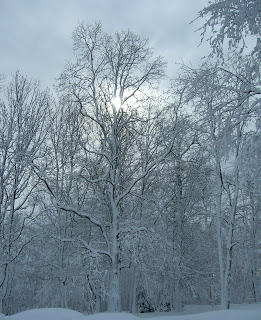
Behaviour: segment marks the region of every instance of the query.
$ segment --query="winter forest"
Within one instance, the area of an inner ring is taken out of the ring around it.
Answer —
[[[211,46],[211,55],[202,59],[201,65],[195,66],[180,64],[178,74],[167,75],[165,57],[155,56],[149,42],[130,30],[108,34],[101,23],[82,22],[73,30],[72,56],[54,82],[55,90],[45,89],[36,81],[17,71],[8,82],[1,76],[0,89],[0,313],[11,314],[33,308],[56,307],[69,308],[90,314],[106,311],[117,312],[121,311],[142,312],[180,310],[187,304],[221,305],[228,310],[231,303],[260,303],[261,292],[261,99],[260,63],[261,59],[261,0],[213,0],[195,15],[202,27],[194,35]]]

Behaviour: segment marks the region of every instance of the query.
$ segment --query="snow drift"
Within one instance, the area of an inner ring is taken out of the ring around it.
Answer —
[[[155,314],[141,314],[137,316],[127,313],[102,313],[86,316],[76,311],[67,309],[57,308],[37,309],[25,311],[11,316],[5,316],[0,313],[0,320],[138,320],[144,318],[147,320],[261,320],[261,304],[254,304],[256,305],[240,306],[236,309],[206,312],[194,314],[178,315],[169,315],[169,313]]]

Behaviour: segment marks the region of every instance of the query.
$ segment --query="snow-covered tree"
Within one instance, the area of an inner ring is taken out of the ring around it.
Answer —
[[[34,212],[36,205],[33,200],[33,196],[38,182],[33,173],[32,166],[32,162],[36,159],[42,156],[41,151],[41,147],[46,135],[46,117],[49,101],[49,97],[48,92],[40,90],[39,84],[30,81],[18,72],[14,76],[10,84],[6,86],[6,90],[3,90],[0,102],[0,240],[1,244],[0,253],[0,266],[1,270],[0,281],[0,312],[2,312],[3,305],[8,288],[9,281],[11,276],[11,269],[17,258],[25,246],[32,238],[23,238],[23,231]]]
[[[65,211],[72,212],[82,218],[86,219],[95,230],[99,244],[82,238],[82,245],[91,255],[96,257],[103,256],[107,261],[109,275],[108,304],[107,309],[111,311],[120,311],[120,272],[122,259],[121,243],[127,233],[138,233],[140,229],[133,225],[126,226],[125,220],[130,218],[129,209],[124,209],[124,202],[131,194],[134,189],[169,153],[173,144],[172,131],[167,131],[164,136],[168,139],[164,144],[157,140],[157,145],[146,149],[150,154],[145,160],[138,150],[137,144],[141,141],[139,137],[147,135],[142,124],[152,120],[146,116],[146,110],[153,104],[158,104],[162,108],[157,100],[153,100],[153,88],[164,75],[164,63],[160,57],[154,58],[146,40],[129,31],[115,34],[111,36],[103,32],[100,24],[88,25],[81,23],[74,32],[74,58],[66,67],[60,77],[59,88],[75,105],[84,122],[84,130],[81,141],[82,155],[79,168],[74,174],[78,179],[81,188],[86,190],[86,186],[90,187],[92,200],[85,198],[85,203],[80,207],[75,198],[71,197],[69,201],[64,201],[56,191],[46,171],[44,174],[38,169],[39,176],[44,181],[55,200],[57,208]],[[93,210],[91,204],[95,200]]]
[[[203,19],[205,20],[201,29],[200,27],[202,39],[206,37],[212,48],[214,54],[220,57],[224,57],[224,46],[228,46],[230,50],[238,49],[241,53],[249,48],[252,54],[260,63],[261,53],[261,0],[215,0],[209,2],[207,6],[200,11],[199,11],[197,19]]]
[[[208,143],[204,146],[208,151],[211,156],[216,179],[216,208],[217,238],[219,257],[220,280],[221,292],[221,303],[224,308],[229,308],[230,302],[230,294],[232,274],[232,257],[235,246],[234,240],[235,238],[236,218],[238,214],[238,208],[241,191],[240,190],[240,184],[243,167],[242,158],[244,147],[246,137],[253,120],[259,117],[259,93],[257,89],[254,94],[250,88],[256,80],[255,75],[252,74],[247,60],[240,58],[236,55],[233,65],[214,66],[208,63],[200,70],[186,68],[187,73],[181,81],[187,86],[186,93],[187,99],[192,99],[195,106],[195,112],[198,112],[202,122],[202,132],[208,136]]]

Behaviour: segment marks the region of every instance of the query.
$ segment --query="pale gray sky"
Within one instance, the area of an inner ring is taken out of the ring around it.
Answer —
[[[200,26],[196,23],[191,25],[190,21],[196,17],[198,11],[207,4],[207,0],[0,0],[0,72],[8,76],[19,69],[24,74],[41,81],[43,85],[52,85],[54,78],[59,76],[65,64],[65,60],[72,57],[72,32],[79,22],[84,20],[90,23],[101,20],[104,30],[111,32],[124,29],[129,29],[148,39],[156,54],[163,56],[168,63],[168,75],[175,76],[176,64],[182,59],[187,63],[192,62],[195,66],[200,58],[209,52],[208,45],[205,43],[199,47],[200,33],[194,31]]]

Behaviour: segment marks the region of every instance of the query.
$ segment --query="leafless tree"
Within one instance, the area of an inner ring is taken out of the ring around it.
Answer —
[[[60,77],[59,89],[73,101],[78,111],[84,119],[84,131],[81,143],[82,151],[84,155],[77,173],[78,178],[83,184],[92,185],[93,192],[103,206],[103,210],[99,213],[91,212],[87,207],[81,208],[74,202],[65,204],[57,195],[52,187],[48,182],[48,177],[42,177],[56,201],[56,206],[65,211],[70,211],[81,217],[86,218],[92,226],[99,230],[102,244],[95,246],[91,243],[81,240],[85,249],[97,256],[102,255],[108,259],[110,267],[108,302],[108,311],[120,311],[119,279],[121,256],[121,241],[126,231],[123,225],[122,203],[130,194],[141,180],[166,157],[173,145],[172,131],[166,132],[169,141],[164,144],[159,144],[149,151],[154,153],[148,158],[145,166],[137,147],[138,138],[149,133],[143,131],[142,123],[153,119],[145,118],[146,109],[152,104],[158,104],[158,109],[162,108],[153,91],[159,80],[164,77],[164,68],[165,64],[160,57],[154,58],[146,40],[129,31],[116,33],[112,36],[104,33],[100,24],[88,25],[82,23],[76,29],[73,36],[74,40],[74,60],[69,62]],[[131,225],[128,230],[133,231]]]
[[[41,91],[38,83],[33,83],[18,72],[14,75],[12,82],[3,90],[0,104],[0,239],[1,243],[0,256],[0,266],[1,270],[0,283],[0,312],[2,312],[3,304],[7,290],[10,277],[10,268],[27,243],[31,239],[23,240],[23,231],[29,219],[34,213],[35,206],[31,200],[37,183],[33,176],[32,166],[32,162],[40,156],[41,146],[46,134],[45,117],[47,113],[49,98],[48,92]]]

